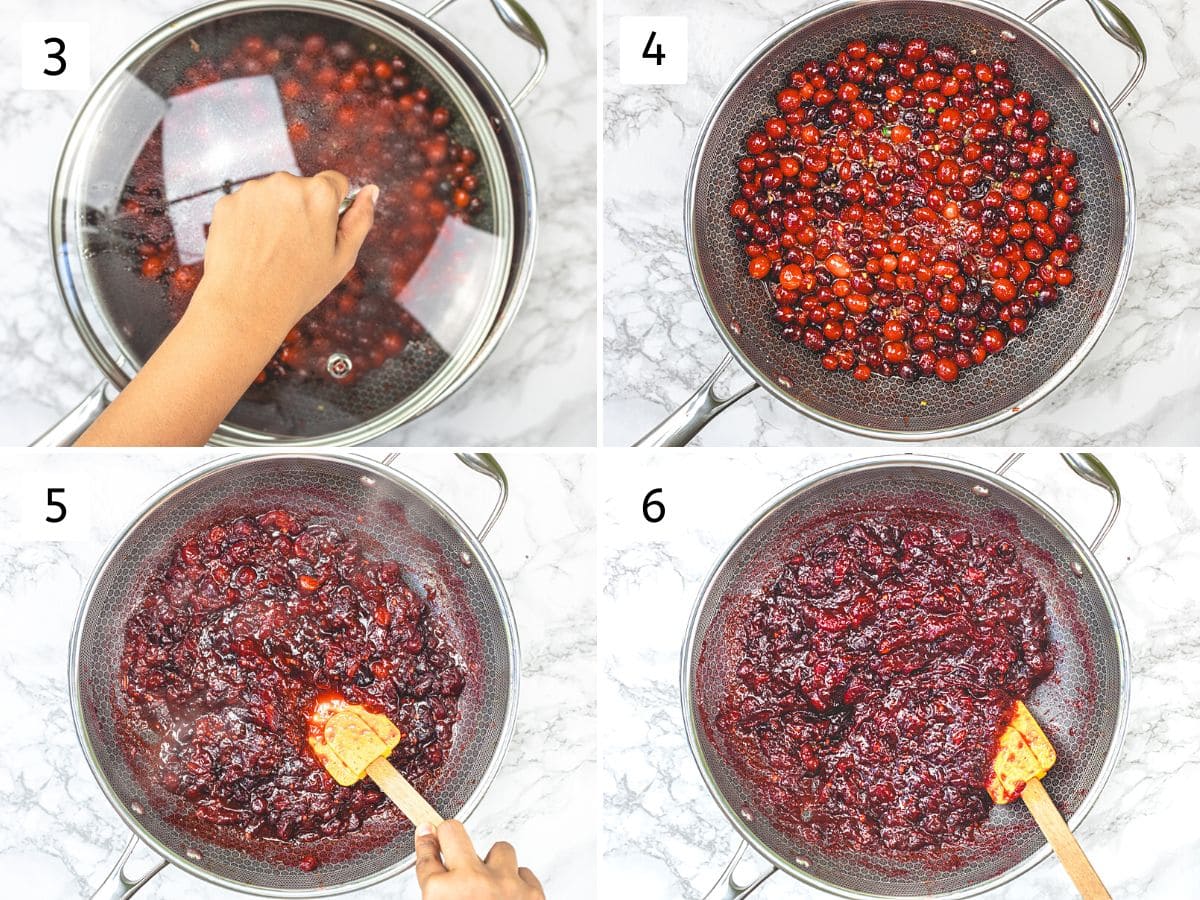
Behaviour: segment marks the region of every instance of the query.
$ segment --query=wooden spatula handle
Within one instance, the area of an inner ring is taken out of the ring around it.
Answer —
[[[401,810],[415,825],[428,824],[436,829],[444,820],[439,814],[398,770],[385,758],[379,758],[370,764],[366,771],[378,786]]]
[[[1021,795],[1028,808],[1084,900],[1111,900],[1110,895],[1046,790],[1040,779],[1032,779],[1025,786]]]

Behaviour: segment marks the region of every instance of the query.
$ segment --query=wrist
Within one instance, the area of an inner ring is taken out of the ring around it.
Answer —
[[[257,316],[249,309],[239,308],[236,301],[220,294],[219,290],[202,281],[191,300],[180,324],[196,331],[205,341],[218,342],[223,346],[243,348],[249,354],[269,359],[282,343],[287,333],[287,329],[272,328],[261,316]]]

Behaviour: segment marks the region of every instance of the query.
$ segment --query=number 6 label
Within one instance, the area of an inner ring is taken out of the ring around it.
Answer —
[[[28,21],[22,24],[22,88],[28,90],[86,90],[90,84],[90,24],[86,22],[60,22]]]
[[[688,76],[688,19],[683,17],[639,16],[626,16],[620,18],[620,79],[624,84],[685,84]]]

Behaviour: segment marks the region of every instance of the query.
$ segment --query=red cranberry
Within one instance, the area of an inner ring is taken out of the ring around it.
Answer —
[[[284,34],[269,41],[257,35],[248,36],[222,60],[200,55],[169,90],[170,95],[184,94],[220,80],[270,72],[276,81],[290,138],[301,170],[307,173],[338,167],[356,184],[371,182],[405,186],[407,200],[386,200],[376,213],[376,224],[353,269],[325,300],[293,329],[257,381],[321,379],[347,385],[396,356],[426,335],[414,318],[394,300],[418,270],[448,217],[470,221],[485,209],[475,168],[478,153],[450,136],[451,111],[433,106],[428,88],[411,84],[403,58],[365,58],[350,41],[340,40],[329,45],[322,34],[302,38]],[[173,319],[180,319],[203,273],[199,266],[182,265],[167,226],[163,201],[161,131],[155,131],[145,144],[123,189],[119,226],[130,235],[130,262],[144,278],[161,283],[163,298]],[[330,373],[329,358],[337,351],[351,358],[354,367],[347,377]],[[378,341],[380,334],[402,336],[402,340]]]
[[[468,660],[462,663],[434,606],[409,589],[410,577],[394,560],[377,561],[372,551],[314,514],[272,509],[212,524],[184,537],[147,585],[139,604],[125,624],[118,683],[123,699],[118,725],[124,751],[140,776],[185,799],[195,818],[234,846],[262,840],[309,841],[357,832],[368,817],[400,817],[379,791],[367,782],[339,787],[306,748],[308,719],[318,695],[334,692],[391,718],[406,736],[391,757],[411,778],[434,778],[451,746]],[[297,860],[301,871],[314,871],[321,863],[317,849]]]
[[[767,117],[745,137],[748,155],[736,161],[740,190],[730,209],[739,242],[745,247],[751,277],[767,280],[783,337],[821,355],[824,368],[863,378],[862,365],[874,373],[903,377],[914,368],[923,376],[933,375],[940,358],[964,369],[983,362],[1028,326],[1028,318],[1072,282],[1071,257],[1083,248],[1071,218],[1083,210],[1074,152],[1051,142],[1052,116],[1026,91],[1015,88],[1006,60],[963,62],[957,48],[883,39],[874,45],[852,40],[836,58],[810,62],[790,73],[775,97],[778,114]],[[920,325],[889,324],[893,308],[914,316]],[[840,302],[839,315],[827,312],[832,297]]]
[[[1045,593],[1014,543],[999,535],[978,534],[957,516],[923,507],[861,517],[816,539],[801,533],[777,580],[742,601],[734,624],[711,649],[732,672],[712,725],[722,736],[735,767],[756,784],[774,819],[800,840],[830,841],[858,851],[938,854],[971,838],[991,812],[983,788],[995,747],[995,737],[1017,698],[1026,698],[1054,669]]]

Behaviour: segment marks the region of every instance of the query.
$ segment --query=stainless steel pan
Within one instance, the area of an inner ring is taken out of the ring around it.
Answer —
[[[768,877],[779,870],[808,885],[846,898],[970,897],[1012,880],[1049,856],[1051,850],[1021,804],[993,808],[982,838],[936,867],[838,851],[838,847],[801,844],[779,828],[756,806],[754,788],[731,762],[732,754],[701,725],[705,712],[718,708],[735,667],[719,653],[702,653],[707,634],[722,634],[734,606],[724,598],[749,594],[772,582],[793,551],[866,512],[892,506],[902,510],[916,496],[957,518],[985,521],[995,531],[1000,511],[1016,523],[1007,538],[1037,549],[1023,556],[1046,591],[1056,658],[1055,675],[1039,686],[1028,703],[1055,743],[1060,759],[1045,779],[1046,787],[1074,828],[1093,806],[1116,761],[1125,732],[1130,692],[1130,647],[1116,596],[1094,553],[1110,529],[1120,507],[1120,490],[1108,470],[1092,454],[1063,454],[1074,472],[1110,492],[1112,510],[1094,539],[1086,541],[1046,503],[1004,475],[1018,457],[1011,457],[996,473],[958,461],[906,455],[854,461],[814,474],[774,497],[735,541],[712,571],[694,607],[681,653],[681,690],[684,719],[690,747],[711,794],[744,841],[707,899],[734,900],[748,896]],[[758,858],[753,877],[737,879],[737,869],[748,852]]]
[[[685,236],[695,285],[729,354],[702,387],[679,409],[639,441],[639,445],[676,446],[687,444],[718,414],[759,386],[788,406],[822,423],[863,437],[920,440],[958,436],[1005,421],[1044,398],[1074,371],[1098,340],[1115,309],[1127,279],[1134,241],[1135,201],[1132,167],[1114,114],[1143,74],[1147,50],[1130,20],[1108,0],[1086,0],[1106,32],[1137,55],[1137,71],[1111,105],[1079,63],[1034,23],[1061,0],[1051,0],[1026,19],[984,0],[836,0],[788,24],[753,51],[727,84],[702,130],[692,164],[685,205]],[[805,59],[829,57],[850,40],[882,35],[921,36],[934,45],[945,43],[987,59],[1008,58],[1018,83],[1028,88],[1054,114],[1056,140],[1079,151],[1079,172],[1086,209],[1076,223],[1085,246],[1075,264],[1076,279],[1059,304],[1038,313],[1030,333],[950,385],[928,378],[912,384],[897,378],[873,378],[864,383],[823,371],[820,358],[780,339],[770,315],[773,303],[761,284],[746,277],[743,253],[726,210],[735,187],[734,164],[749,130],[767,115],[786,74]],[[718,380],[736,361],[754,381],[729,396],[718,392]]]
[[[515,723],[520,669],[516,624],[503,583],[482,544],[507,500],[507,477],[490,454],[459,454],[465,464],[497,481],[500,496],[486,524],[476,533],[436,496],[391,467],[364,458],[327,454],[280,454],[216,461],[187,474],[161,492],[110,546],[84,593],[71,645],[69,682],[76,729],[88,763],[110,802],[135,835],[95,897],[129,898],[169,862],[220,887],[264,897],[320,897],[357,890],[391,877],[413,865],[413,831],[400,831],[385,844],[360,852],[344,837],[323,846],[323,866],[306,873],[283,857],[310,852],[281,846],[279,861],[266,861],[246,848],[235,849],[188,830],[188,804],[175,795],[148,787],[132,770],[118,743],[114,719],[115,689],[125,623],[145,584],[182,533],[222,512],[256,506],[319,501],[327,516],[368,537],[387,548],[389,555],[436,587],[447,621],[466,625],[478,667],[472,666],[463,695],[452,751],[441,774],[426,791],[431,803],[447,816],[469,817],[499,769]],[[140,842],[162,859],[140,878],[126,873],[127,863]]]

